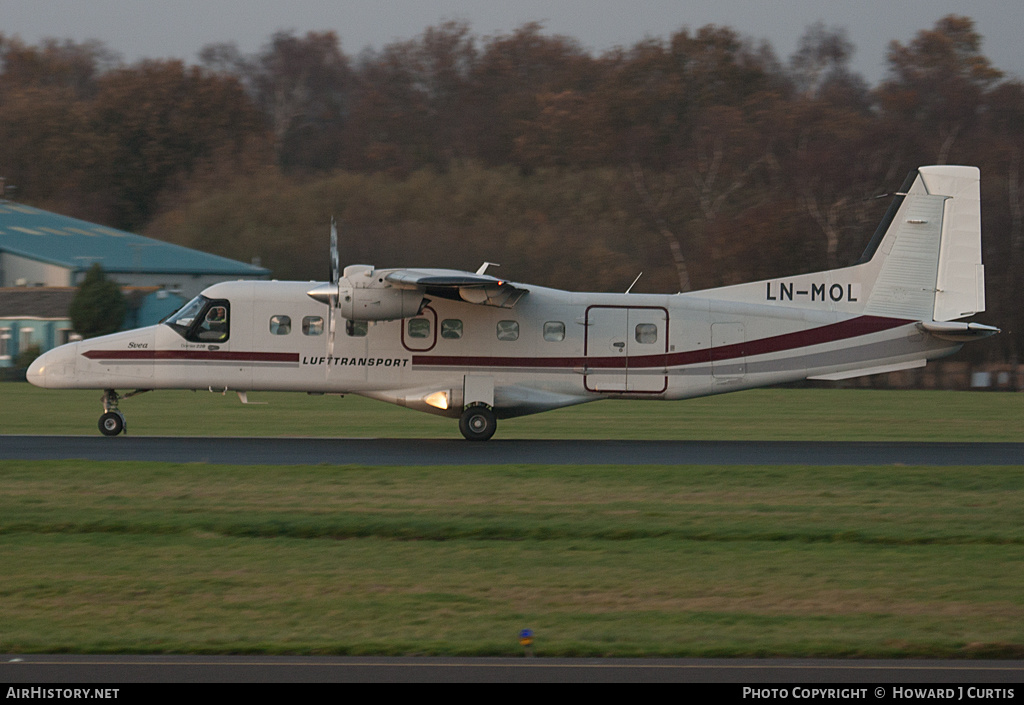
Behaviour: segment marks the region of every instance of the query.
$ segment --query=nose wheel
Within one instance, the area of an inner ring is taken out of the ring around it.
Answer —
[[[118,411],[110,411],[104,413],[100,418],[98,424],[99,429],[103,435],[110,436],[116,436],[123,432],[125,428],[125,417]]]
[[[99,420],[98,427],[102,434],[108,436],[115,436],[125,432],[126,426],[125,417],[117,408],[120,397],[115,390],[105,390],[102,398],[104,411]]]

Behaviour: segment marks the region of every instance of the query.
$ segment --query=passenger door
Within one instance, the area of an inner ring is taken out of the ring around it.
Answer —
[[[584,378],[584,388],[594,392],[661,393],[667,389],[668,311],[662,307],[631,307],[598,305],[587,308],[585,351],[587,362]]]

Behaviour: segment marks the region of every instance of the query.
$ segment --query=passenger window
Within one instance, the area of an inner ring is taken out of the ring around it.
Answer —
[[[318,336],[323,333],[324,325],[323,317],[317,316],[305,316],[302,321],[302,331],[304,335],[311,336]]]
[[[543,331],[543,337],[545,341],[554,342],[559,342],[565,339],[565,326],[564,322],[550,321],[544,324]]]
[[[410,338],[424,339],[428,337],[430,333],[430,320],[426,318],[413,318],[408,321],[408,334]]]
[[[456,319],[446,319],[441,321],[441,337],[445,339],[461,339],[463,335],[463,321]]]
[[[291,320],[289,316],[283,315],[275,315],[270,318],[270,332],[275,335],[286,335],[290,333],[291,327]]]
[[[504,341],[514,341],[518,339],[519,335],[519,325],[517,321],[506,320],[497,322],[497,339]]]
[[[362,321],[346,320],[346,332],[349,337],[366,337],[368,330],[368,321]]]
[[[635,333],[635,338],[636,342],[644,344],[652,344],[657,342],[658,337],[657,324],[641,323],[636,326]]]

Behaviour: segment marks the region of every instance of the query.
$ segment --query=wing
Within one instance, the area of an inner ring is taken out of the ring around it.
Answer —
[[[528,289],[488,275],[454,270],[416,269],[390,270],[383,278],[398,289],[418,289],[428,296],[485,305],[507,308],[511,308],[527,293]]]

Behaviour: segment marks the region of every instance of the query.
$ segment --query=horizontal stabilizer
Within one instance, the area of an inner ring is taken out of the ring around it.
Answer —
[[[965,342],[985,338],[1000,332],[999,328],[978,323],[956,322],[933,322],[919,322],[917,326],[941,339],[953,341],[961,341]]]

